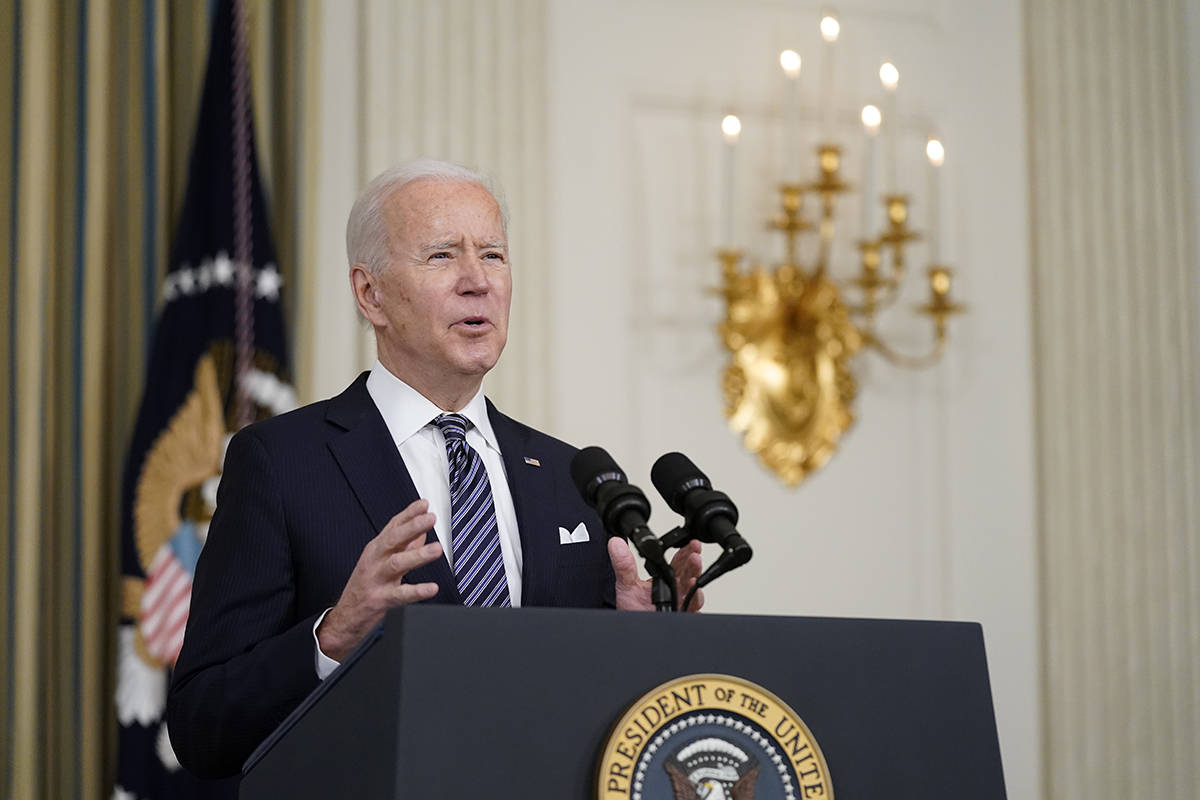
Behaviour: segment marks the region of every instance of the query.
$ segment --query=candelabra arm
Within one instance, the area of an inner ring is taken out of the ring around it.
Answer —
[[[822,215],[818,226],[819,240],[819,249],[814,274],[820,276],[826,274],[832,251],[834,232],[834,217],[833,196],[830,192],[822,195]]]
[[[873,329],[863,330],[863,340],[866,346],[876,351],[886,360],[895,366],[912,369],[919,369],[928,367],[937,363],[944,354],[947,344],[947,338],[943,328],[939,328],[936,332],[933,349],[928,353],[918,356],[913,356],[896,351],[877,335]]]
[[[861,260],[859,275],[853,279],[841,282],[848,295],[851,288],[858,291],[861,302],[846,304],[848,311],[855,316],[866,317],[868,327],[873,316],[894,304],[900,293],[901,286],[899,278],[895,275],[884,277],[879,276],[881,245],[880,239],[869,239],[858,242]]]
[[[786,263],[791,266],[799,268],[799,252],[797,244],[797,230],[790,228],[785,231],[786,237]]]
[[[892,306],[899,297],[901,289],[899,283],[888,280],[884,294],[879,298],[870,303],[856,304],[847,304],[847,310],[854,315],[864,315],[869,317],[886,310]],[[852,287],[853,282],[849,282]]]
[[[890,279],[897,284],[901,283],[905,277],[906,269],[906,264],[904,254],[903,244],[899,244],[891,248],[892,252],[890,275]]]

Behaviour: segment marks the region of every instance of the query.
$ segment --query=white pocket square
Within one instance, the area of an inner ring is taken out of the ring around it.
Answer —
[[[565,545],[576,543],[586,542],[590,540],[589,533],[584,523],[580,522],[572,532],[563,527],[559,527],[560,544]]]

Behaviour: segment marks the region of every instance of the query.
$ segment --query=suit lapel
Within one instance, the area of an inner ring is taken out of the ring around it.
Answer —
[[[522,606],[548,605],[553,599],[553,579],[559,548],[557,527],[552,517],[551,499],[556,497],[554,470],[532,465],[526,461],[527,457],[543,464],[548,463],[546,453],[536,452],[536,446],[525,431],[514,421],[501,413],[488,401],[487,406],[490,420],[500,447],[517,520],[522,550]]]
[[[345,430],[344,434],[331,440],[329,447],[342,472],[367,516],[376,534],[397,514],[418,498],[418,493],[387,428],[366,387],[367,373],[363,373],[347,390],[330,401],[327,420]],[[436,582],[440,588],[433,602],[462,603],[454,577],[444,556],[435,561],[408,573],[403,580],[407,583]]]

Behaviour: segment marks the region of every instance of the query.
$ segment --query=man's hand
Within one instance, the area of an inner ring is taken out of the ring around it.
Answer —
[[[616,578],[616,608],[623,610],[654,610],[651,594],[651,579],[639,579],[635,556],[626,541],[618,537],[609,539],[608,550]],[[681,603],[702,572],[701,543],[693,540],[677,551],[670,561],[676,577],[677,602]],[[698,590],[689,610],[698,611],[703,605],[703,590]]]
[[[337,603],[325,616],[317,630],[317,638],[321,653],[341,663],[382,619],[386,611],[394,607],[421,601],[434,596],[438,588],[437,583],[405,584],[400,581],[408,571],[434,561],[442,555],[442,547],[439,541],[426,544],[426,535],[434,525],[435,515],[427,512],[429,502],[420,498],[391,519],[380,533],[366,545]]]

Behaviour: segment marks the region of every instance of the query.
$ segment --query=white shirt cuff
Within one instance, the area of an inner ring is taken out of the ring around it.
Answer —
[[[340,666],[340,662],[334,660],[323,653],[320,648],[319,641],[317,638],[317,629],[331,609],[324,611],[316,621],[313,627],[313,634],[315,657],[315,668],[318,678],[323,681],[335,670]]]

